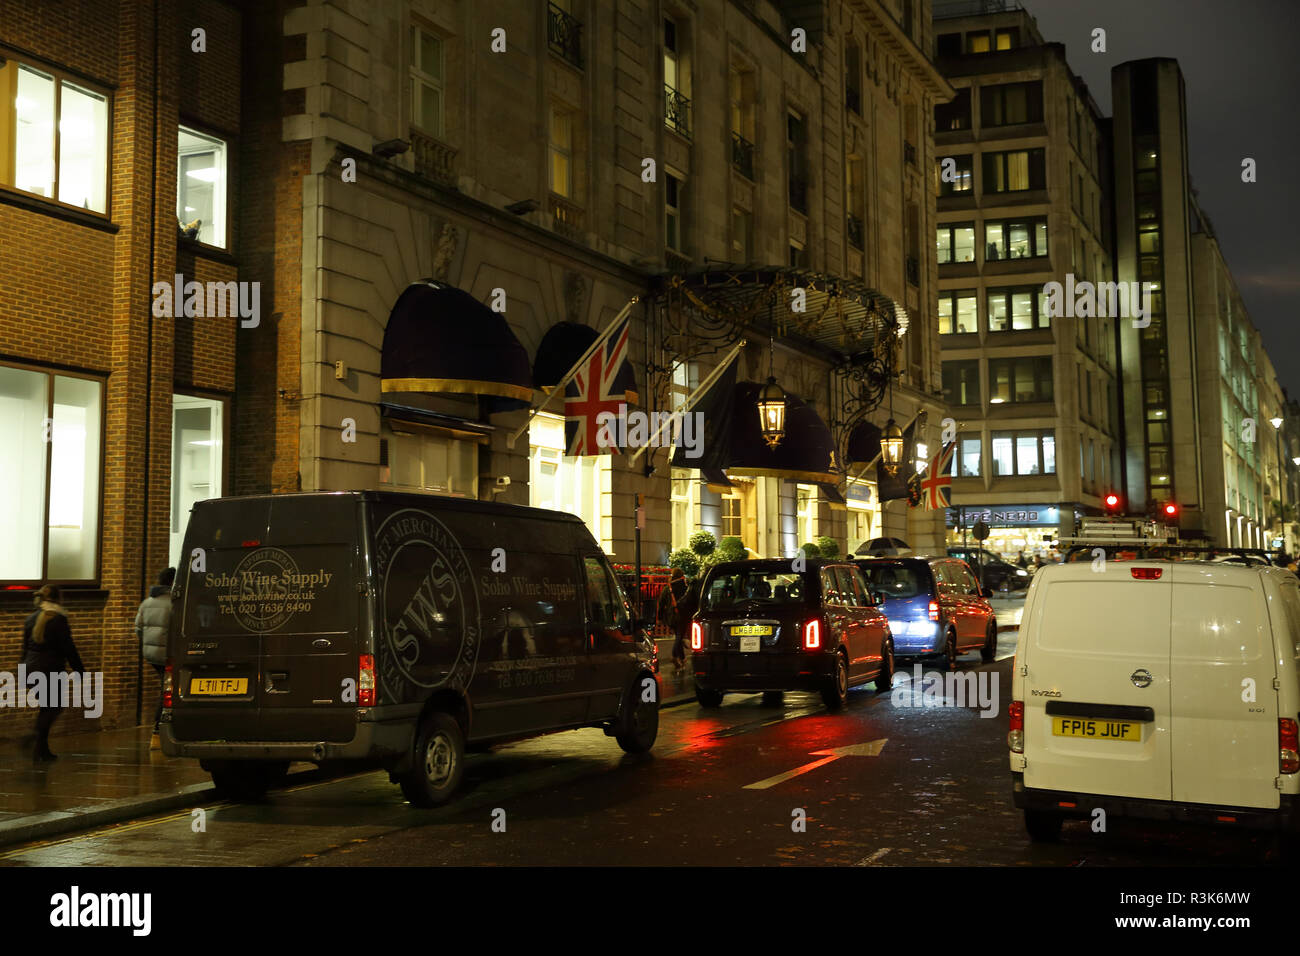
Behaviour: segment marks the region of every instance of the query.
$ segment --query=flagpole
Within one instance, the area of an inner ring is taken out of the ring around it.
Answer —
[[[569,382],[595,352],[605,341],[616,326],[625,318],[632,308],[639,300],[639,296],[633,296],[594,341],[557,385],[548,392],[544,401],[535,408],[531,409],[527,419],[511,434],[507,437],[507,447],[513,449],[519,437],[528,429],[536,415],[547,407],[556,394],[561,394]]]
[[[741,338],[722,361],[697,388],[684,405],[662,422],[646,444],[637,449],[630,460],[630,464],[635,464],[646,448],[654,446],[657,439],[673,420],[676,415],[684,415],[688,413],[713,384],[725,371],[746,344],[746,340]]]

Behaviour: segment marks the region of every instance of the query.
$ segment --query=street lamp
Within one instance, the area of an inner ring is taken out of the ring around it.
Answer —
[[[881,442],[881,454],[882,462],[887,473],[892,476],[896,475],[902,460],[904,443],[902,431],[892,416],[888,421],[882,433]]]
[[[1276,416],[1272,418],[1271,417],[1270,422],[1275,429],[1280,429],[1283,423],[1283,419]]]
[[[771,449],[775,449],[784,437],[784,421],[786,409],[785,393],[776,382],[774,377],[769,377],[767,383],[760,391],[757,403],[762,435]]]

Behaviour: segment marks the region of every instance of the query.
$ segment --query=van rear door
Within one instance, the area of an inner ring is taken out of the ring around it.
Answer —
[[[355,734],[356,695],[345,694],[345,679],[357,680],[360,648],[357,633],[360,593],[357,587],[359,506],[354,495],[327,494],[247,497],[209,500],[195,504],[187,530],[182,583],[181,631],[170,650],[176,670],[177,701],[172,713],[179,739],[347,741]]]
[[[1165,800],[1170,799],[1170,623],[1172,587],[1169,565],[1138,565],[1109,560],[1100,572],[1092,572],[1090,563],[1069,564],[1047,570],[1035,598],[1025,640],[1031,642],[1024,660],[1025,786],[1032,788]]]
[[[1269,614],[1260,572],[1246,567],[1186,564],[1173,567],[1173,620],[1171,649],[1172,711],[1172,799],[1179,802],[1253,808],[1278,808],[1280,795],[1273,782],[1278,774],[1278,691],[1273,687],[1277,672]]]

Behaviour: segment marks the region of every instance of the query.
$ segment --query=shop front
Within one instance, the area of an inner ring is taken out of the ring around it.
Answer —
[[[1072,533],[1076,522],[1083,514],[1082,507],[1072,504],[1014,504],[993,506],[967,505],[948,509],[946,518],[947,542],[949,546],[976,543],[972,531],[976,523],[981,521],[989,526],[989,537],[982,543],[986,549],[1014,563],[1022,553],[1029,562],[1040,556],[1044,562],[1056,560],[1058,552],[1056,541],[1060,535]]]

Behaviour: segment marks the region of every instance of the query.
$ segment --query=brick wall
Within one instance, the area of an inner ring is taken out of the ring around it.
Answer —
[[[179,270],[189,278],[223,281],[240,276],[237,245],[215,254],[176,240],[177,125],[180,117],[228,135],[239,126],[241,29],[237,7],[209,0],[34,3],[0,0],[0,43],[25,56],[111,87],[109,221],[90,225],[74,214],[0,190],[0,351],[4,361],[92,373],[104,379],[104,433],[100,535],[100,577],[96,587],[65,588],[64,598],[74,638],[88,668],[105,673],[106,701],[102,719],[91,722],[71,711],[56,724],[56,734],[135,725],[140,665],[132,623],[139,599],[168,559],[172,396],[175,386],[234,394],[234,319],[156,319],[152,314],[153,281],[170,281]],[[32,611],[30,594],[0,591],[0,670],[17,667],[23,619]],[[0,739],[28,733],[34,716],[29,710],[0,709]],[[193,62],[185,22],[197,18],[208,31],[208,59]],[[156,682],[146,667],[145,720],[150,716]],[[237,208],[237,176],[232,175],[231,209]]]

